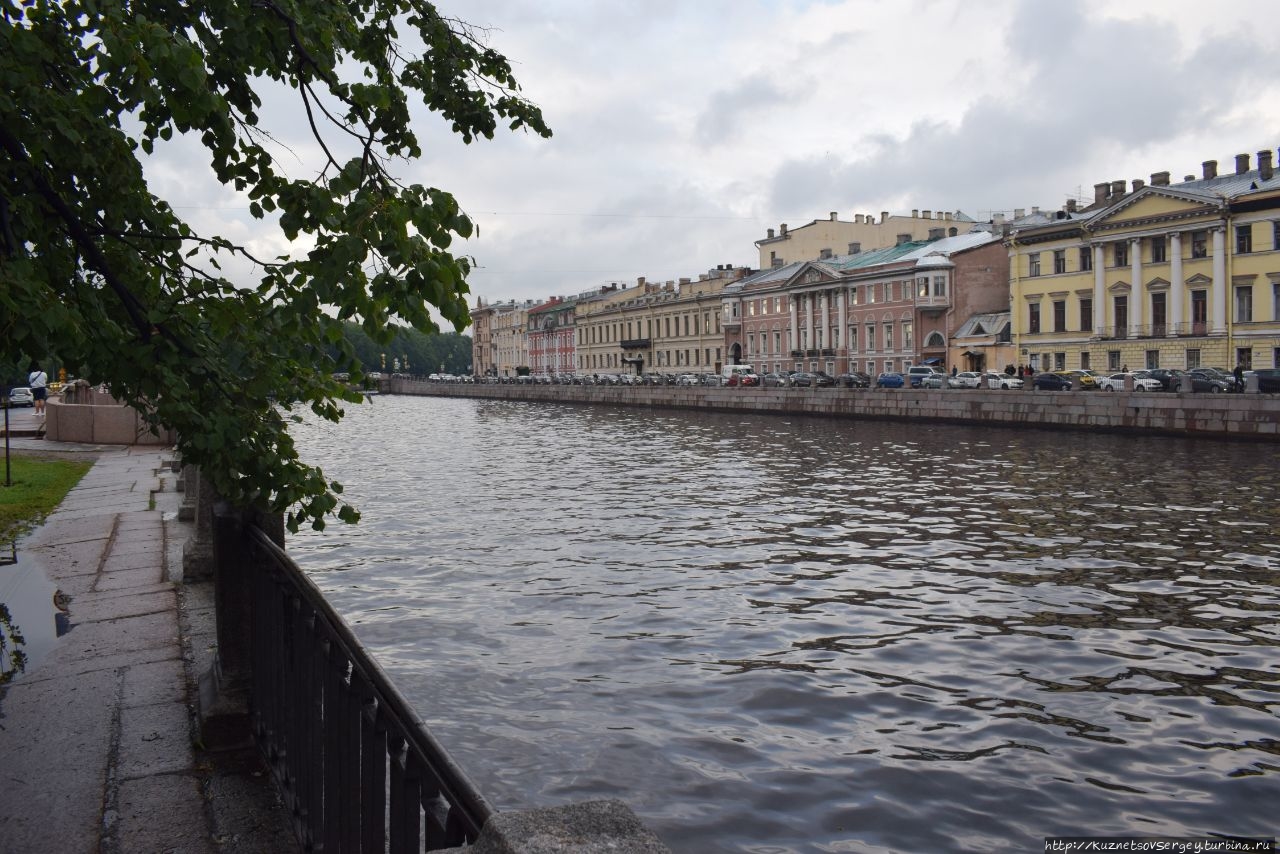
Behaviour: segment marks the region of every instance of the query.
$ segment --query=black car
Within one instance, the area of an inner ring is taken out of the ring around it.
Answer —
[[[842,374],[836,377],[836,383],[840,386],[850,388],[869,388],[871,384],[871,379],[869,375],[855,371]]]
[[[1189,373],[1194,376],[1197,376],[1215,382],[1221,383],[1225,385],[1227,391],[1236,392],[1243,391],[1243,385],[1236,382],[1236,377],[1232,374],[1217,368],[1213,368],[1202,367],[1192,369]]]
[[[1256,369],[1252,372],[1257,378],[1259,392],[1268,393],[1280,393],[1280,369]]]
[[[813,387],[833,387],[837,382],[834,378],[822,371],[818,371],[812,373],[812,383]]]
[[[1034,390],[1067,391],[1071,390],[1073,386],[1071,378],[1057,373],[1046,372],[1037,374],[1032,378],[1032,386]]]
[[[1179,379],[1187,373],[1179,369],[1168,369],[1156,368],[1147,370],[1148,375],[1161,383],[1161,390],[1166,391],[1176,391]]]

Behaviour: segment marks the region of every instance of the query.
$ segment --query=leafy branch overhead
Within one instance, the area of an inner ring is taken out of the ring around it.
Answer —
[[[423,0],[243,0],[231,3],[17,0],[0,11],[0,347],[8,360],[25,354],[48,355],[146,411],[152,421],[178,430],[183,455],[203,466],[219,491],[233,501],[290,512],[289,525],[357,515],[337,498],[342,488],[299,459],[280,413],[299,403],[334,421],[351,393],[331,379],[332,371],[359,371],[343,321],[356,321],[379,344],[391,341],[393,318],[426,332],[437,331],[434,315],[461,331],[468,321],[467,259],[450,253],[453,239],[469,237],[473,227],[449,192],[396,180],[390,165],[422,156],[409,111],[415,99],[446,120],[465,141],[492,137],[500,124],[550,137],[539,109],[523,97],[506,58],[485,45],[484,33],[443,15]],[[198,231],[176,214],[183,200],[157,198],[148,189],[141,158],[174,137],[200,142],[216,179],[243,195],[251,214],[295,244],[287,257],[257,258],[246,244]],[[263,121],[263,92],[289,87],[320,159],[307,177],[290,177],[278,159],[280,147]],[[220,265],[230,262],[253,271],[252,281],[232,282]]]

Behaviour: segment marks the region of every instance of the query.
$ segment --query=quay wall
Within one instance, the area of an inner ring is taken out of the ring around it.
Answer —
[[[396,376],[381,383],[383,392],[398,394],[580,404],[598,404],[711,411],[823,416],[836,418],[942,422],[1078,430],[1085,429],[1165,435],[1197,436],[1272,441],[1280,440],[1280,395],[1079,391],[845,389],[631,386],[590,386],[438,383]]]

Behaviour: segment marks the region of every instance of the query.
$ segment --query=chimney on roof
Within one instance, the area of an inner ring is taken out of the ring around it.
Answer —
[[[767,228],[767,239],[773,239],[775,236],[775,232],[773,228]]]
[[[830,221],[837,221],[837,216],[838,212],[834,211],[830,211]]]
[[[642,276],[637,277],[637,287],[644,287],[646,283],[646,277]]]
[[[679,279],[680,286],[687,285],[691,283],[691,278],[683,277]]]
[[[787,236],[788,230],[788,226],[785,222],[780,225],[780,236],[784,237]]]
[[[889,211],[882,211],[881,216],[881,221],[880,219],[881,225],[885,223],[889,217]]]
[[[912,219],[919,218],[919,210],[917,209],[913,209],[912,212]]]
[[[861,250],[861,246],[860,242],[852,242],[848,244],[848,254],[853,255],[860,254]]]
[[[1110,195],[1113,197],[1119,197],[1124,195],[1126,183],[1124,180],[1115,180],[1111,182],[1111,191]]]
[[[1109,184],[1105,182],[1094,184],[1095,194],[1095,203],[1102,203],[1108,198],[1109,192]]]
[[[1202,163],[1204,180],[1209,180],[1217,177],[1217,160],[1207,160]]]
[[[922,210],[922,218],[927,220],[932,218],[932,212],[929,210]]]
[[[1257,153],[1259,171],[1261,180],[1269,180],[1273,177],[1272,153],[1269,149]]]
[[[1066,200],[1065,210],[1068,214],[1077,212],[1077,204],[1076,199],[1072,198]]]
[[[833,254],[832,249],[828,248],[820,248],[820,260],[825,260],[831,258]]]
[[[1037,206],[1033,206],[1031,210],[1032,214],[1032,215],[1036,215],[1040,213],[1040,208]]]
[[[864,220],[864,216],[861,214],[856,214],[854,220],[856,224],[862,224]]]
[[[1246,153],[1236,155],[1236,175],[1242,175],[1250,171],[1250,155]]]
[[[1167,170],[1162,172],[1152,173],[1151,178],[1151,184],[1154,186],[1168,186],[1170,183],[1170,174]]]
[[[953,215],[949,212],[943,212],[941,215],[945,221],[951,221]]]
[[[1145,185],[1144,179],[1133,179],[1132,184],[1132,191],[1136,193],[1138,191],[1142,189]]]
[[[1023,218],[1025,214],[1025,209],[1018,208],[1014,210],[1014,218],[1019,219]]]

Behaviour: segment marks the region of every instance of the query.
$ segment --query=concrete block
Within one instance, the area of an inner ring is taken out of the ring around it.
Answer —
[[[125,779],[160,774],[177,774],[194,766],[194,755],[190,735],[189,713],[184,701],[122,708],[117,765],[120,776]]]
[[[118,793],[118,812],[110,834],[117,842],[116,851],[181,852],[185,854],[214,854],[216,847],[209,837],[209,829],[203,822],[191,821],[192,817],[204,815],[204,804],[198,780],[194,776],[179,775],[151,777],[122,781]]]

